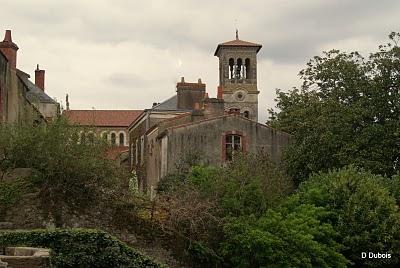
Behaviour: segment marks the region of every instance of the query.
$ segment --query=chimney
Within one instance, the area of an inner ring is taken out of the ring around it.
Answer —
[[[192,110],[196,108],[195,106],[197,102],[198,103],[200,108],[205,95],[206,85],[202,83],[201,79],[198,79],[197,83],[193,83],[185,82],[185,81],[184,77],[182,77],[180,82],[178,82],[176,87],[177,89],[177,99],[178,97],[177,105],[177,109]]]
[[[219,99],[223,99],[223,87],[222,86],[218,86],[217,91],[217,98]]]
[[[213,98],[208,98],[204,100],[204,114],[205,118],[210,118],[224,115],[225,112],[224,107],[224,101],[223,99]]]
[[[16,70],[17,54],[18,46],[14,43],[12,41],[11,30],[6,30],[4,39],[1,43],[0,41],[0,50],[4,55],[7,59],[9,63],[11,69]]]
[[[39,68],[39,64],[37,64],[37,67],[35,71],[35,85],[44,91],[45,89],[45,70],[40,70]]]

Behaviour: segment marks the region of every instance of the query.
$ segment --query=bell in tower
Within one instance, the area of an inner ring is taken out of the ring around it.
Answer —
[[[258,119],[258,96],[259,92],[257,86],[257,54],[261,48],[262,45],[242,40],[239,39],[238,33],[236,30],[236,39],[231,41],[225,42],[218,45],[214,55],[219,58],[219,97],[224,99],[226,112],[233,111],[238,112],[242,115],[252,120],[257,121]]]

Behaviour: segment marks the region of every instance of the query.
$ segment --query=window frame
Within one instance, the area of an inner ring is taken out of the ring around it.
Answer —
[[[247,148],[246,139],[246,137],[242,132],[238,131],[227,131],[229,132],[225,132],[222,134],[221,145],[221,154],[222,162],[230,161],[233,159],[232,158],[228,156],[228,143],[232,147],[232,151],[239,151],[243,153],[245,153]],[[239,140],[238,144],[237,142],[235,143],[235,138],[236,136]],[[236,145],[234,144],[239,145],[239,149],[234,149]],[[230,136],[232,138],[231,142],[227,142]]]

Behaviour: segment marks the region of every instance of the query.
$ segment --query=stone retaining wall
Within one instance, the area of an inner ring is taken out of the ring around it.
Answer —
[[[49,267],[49,250],[40,248],[20,247],[9,247],[5,249],[5,255],[0,255],[0,260],[8,264],[7,268],[45,268]]]

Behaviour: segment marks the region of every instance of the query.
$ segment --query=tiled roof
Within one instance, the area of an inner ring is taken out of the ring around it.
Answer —
[[[257,48],[257,52],[261,49],[262,45],[238,39],[237,39],[222,43],[218,45],[214,55],[217,56],[217,54],[220,48],[223,47],[235,46],[248,47],[255,47]]]
[[[161,103],[151,108],[151,110],[176,110],[177,108],[177,95],[175,95],[173,96]]]
[[[171,97],[163,102],[155,106],[148,110],[159,111],[188,111],[185,109],[178,109],[177,106],[178,99],[176,94]]]
[[[17,74],[18,76],[27,88],[28,90],[26,93],[26,98],[32,103],[49,103],[56,104],[57,102],[50,97],[41,89],[37,87],[34,83],[29,80],[30,76],[22,71],[18,69]]]
[[[64,110],[63,115],[70,123],[86,126],[113,126],[128,127],[142,112],[142,110]]]

